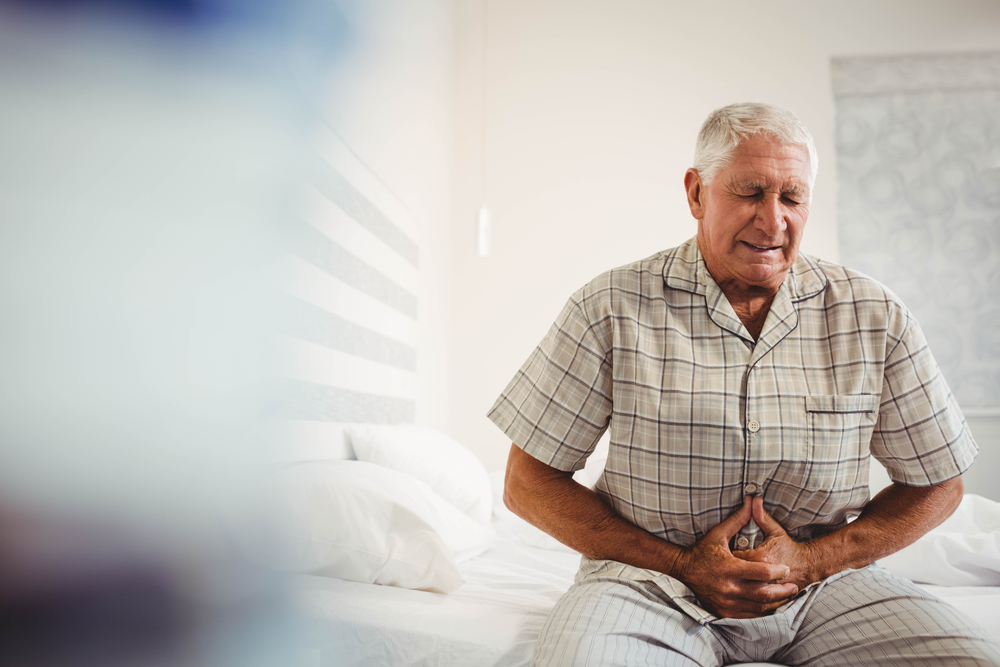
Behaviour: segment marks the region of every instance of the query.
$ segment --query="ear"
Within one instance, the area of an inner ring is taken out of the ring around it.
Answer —
[[[705,192],[700,176],[697,170],[693,168],[689,168],[685,174],[684,179],[684,184],[691,213],[694,218],[700,221],[704,216],[704,207],[703,200]]]

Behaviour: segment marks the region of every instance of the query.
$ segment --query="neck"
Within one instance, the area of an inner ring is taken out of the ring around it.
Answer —
[[[780,286],[776,288],[761,287],[742,284],[733,281],[717,282],[717,283],[743,324],[755,341],[759,338],[774,298]]]

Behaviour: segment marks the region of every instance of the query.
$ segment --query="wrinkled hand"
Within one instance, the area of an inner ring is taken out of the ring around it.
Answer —
[[[732,552],[734,557],[750,562],[786,565],[790,573],[780,578],[776,581],[781,584],[794,583],[800,591],[811,583],[823,578],[815,569],[808,544],[797,542],[791,538],[783,528],[763,507],[763,499],[759,496],[752,499],[751,508],[752,518],[763,531],[765,539],[756,549]]]
[[[693,546],[683,551],[674,564],[674,575],[692,589],[705,609],[721,617],[752,618],[770,614],[796,594],[800,588],[790,580],[790,568],[778,560],[771,561],[764,558],[736,558],[728,547],[729,541],[753,516],[752,504],[748,496],[741,509],[715,527]],[[767,556],[777,556],[779,552],[772,554],[768,551]]]

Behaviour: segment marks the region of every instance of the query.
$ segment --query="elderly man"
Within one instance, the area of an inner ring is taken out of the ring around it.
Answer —
[[[693,167],[684,175],[689,207],[698,224],[696,237],[681,246],[599,275],[572,296],[553,326],[488,414],[512,440],[504,498],[511,509],[584,555],[575,583],[551,611],[534,653],[536,665],[714,665],[761,660],[797,665],[1000,665],[1000,648],[958,611],[872,563],[911,543],[952,513],[963,495],[962,476],[978,450],[915,321],[895,295],[865,275],[797,253],[808,215],[817,162],[812,137],[800,121],[783,107],[738,103],[712,112],[699,133]],[[610,429],[610,456],[594,492],[573,481],[605,429]],[[868,476],[870,454],[885,465],[894,483],[869,501]]]

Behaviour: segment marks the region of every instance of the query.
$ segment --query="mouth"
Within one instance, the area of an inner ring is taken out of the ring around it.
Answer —
[[[756,252],[765,252],[774,250],[778,250],[783,246],[761,246],[755,245],[744,241],[740,241],[743,245]]]

